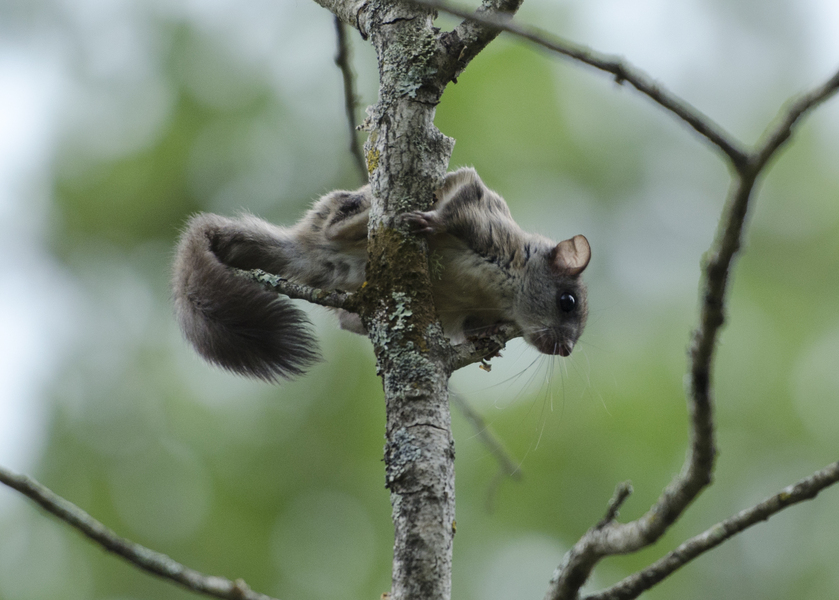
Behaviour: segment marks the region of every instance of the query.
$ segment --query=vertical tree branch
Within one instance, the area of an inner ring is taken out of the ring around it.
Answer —
[[[446,172],[453,142],[433,125],[435,109],[448,82],[453,78],[463,48],[444,43],[438,30],[432,27],[432,10],[412,4],[371,0],[360,11],[359,31],[368,36],[377,53],[380,78],[379,98],[365,123],[369,133],[364,152],[374,199],[369,220],[367,284],[361,291],[362,305],[360,313],[372,340],[385,392],[387,419],[385,456],[386,484],[391,493],[395,537],[391,599],[449,600],[451,593],[451,563],[454,528],[454,453],[447,383],[452,369],[452,351],[439,326],[433,304],[425,241],[396,228],[396,217],[405,211],[426,209],[433,201],[434,193]]]
[[[427,10],[399,3],[379,2],[370,8],[369,36],[377,53],[380,77],[379,100],[368,116],[370,134],[365,149],[374,199],[369,224],[367,286],[361,291],[367,302],[361,314],[373,342],[386,399],[386,485],[391,492],[394,544],[391,599],[448,600],[451,596],[451,566],[454,514],[454,449],[447,391],[446,343],[434,314],[425,242],[394,228],[395,217],[402,212],[427,208],[446,170],[453,142],[433,126],[434,110],[444,87],[432,84],[438,47]]]

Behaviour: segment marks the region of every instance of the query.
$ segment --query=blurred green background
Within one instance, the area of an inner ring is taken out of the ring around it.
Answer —
[[[167,279],[174,241],[187,215],[200,210],[231,214],[246,210],[278,223],[292,223],[320,193],[360,185],[349,155],[331,15],[309,0],[0,0],[0,359],[0,463],[34,476],[118,532],[204,572],[244,579],[255,589],[287,600],[376,598],[389,587],[392,534],[382,461],[384,408],[369,341],[337,329],[333,316],[312,308],[325,358],[307,377],[277,386],[246,381],[204,365],[181,339],[172,316]],[[603,512],[617,482],[630,479],[636,490],[621,512],[624,519],[640,516],[682,465],[686,447],[685,354],[696,315],[700,258],[711,242],[728,183],[727,168],[706,142],[631,90],[601,75],[506,38],[494,42],[445,93],[436,125],[457,140],[451,166],[471,165],[505,197],[521,226],[560,239],[584,232],[595,254],[587,274],[592,308],[587,331],[570,359],[546,357],[516,341],[486,374],[474,366],[457,373],[452,384],[483,417],[519,467],[520,482],[498,477],[498,465],[459,410],[453,409],[457,456],[457,531],[454,561],[454,598],[469,600],[541,598],[560,556]],[[648,551],[603,562],[591,587],[610,584],[704,529],[838,458],[839,430],[839,101],[835,100],[808,118],[760,186],[744,253],[737,263],[715,372],[720,452],[715,483],[666,537]],[[834,0],[715,1],[527,0],[519,19],[632,60],[746,142],[753,142],[787,98],[826,79],[839,65]],[[645,596],[651,599],[839,597],[839,488],[791,509],[692,563]],[[0,600],[188,598],[194,595],[140,572],[93,546],[9,490],[0,487]],[[352,32],[361,112],[376,100],[376,67],[371,48]]]

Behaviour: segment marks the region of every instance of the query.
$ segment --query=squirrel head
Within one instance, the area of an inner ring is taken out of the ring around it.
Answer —
[[[516,308],[516,320],[521,327],[526,341],[545,354],[569,356],[584,328],[588,310],[585,284],[581,281],[581,275],[590,262],[591,252],[587,239],[580,234],[563,241],[535,260],[528,261],[523,282],[526,289],[519,296]]]

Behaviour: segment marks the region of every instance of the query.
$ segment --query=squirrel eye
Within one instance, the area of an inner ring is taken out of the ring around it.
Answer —
[[[564,292],[559,296],[558,301],[558,305],[561,311],[566,312],[570,312],[574,310],[576,305],[576,299],[573,294],[568,292]]]

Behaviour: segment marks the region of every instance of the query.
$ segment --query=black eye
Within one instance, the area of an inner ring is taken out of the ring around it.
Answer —
[[[575,309],[577,301],[573,294],[568,292],[564,292],[559,296],[558,301],[558,306],[562,312],[571,312]]]

